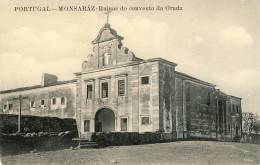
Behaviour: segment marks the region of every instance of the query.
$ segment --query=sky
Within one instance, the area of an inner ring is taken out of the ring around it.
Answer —
[[[115,11],[110,14],[109,22],[119,35],[124,36],[123,44],[131,50],[138,57],[145,59],[160,57],[178,63],[176,70],[186,73],[195,77],[214,84],[225,93],[242,98],[242,105],[243,111],[247,111],[260,113],[260,0],[254,0],[169,0],[112,0],[108,1],[90,0],[59,1],[55,0],[14,0],[10,1],[0,1],[0,18],[1,22],[0,31],[0,90],[40,84],[42,72],[56,74],[60,80],[74,79],[73,73],[80,71],[82,62],[92,50],[92,42],[106,21],[106,16],[103,11],[87,12],[61,12],[57,11],[45,12],[14,12],[14,6],[49,6],[53,8],[72,5],[121,6],[131,7],[140,6],[182,6],[183,10],[179,11]]]

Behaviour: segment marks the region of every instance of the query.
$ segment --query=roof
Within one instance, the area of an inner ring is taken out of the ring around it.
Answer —
[[[229,96],[236,99],[240,99],[241,101],[242,98],[235,96],[231,95]]]
[[[56,83],[54,83],[50,85],[45,86],[39,85],[30,86],[18,88],[7,90],[0,91],[0,94],[12,93],[13,92],[24,91],[34,89],[42,88],[47,87],[60,85],[72,83],[76,82],[76,79],[72,79],[72,80],[63,81],[59,81]]]
[[[105,26],[101,28],[98,34],[98,36],[91,42],[94,44],[103,42],[115,39],[123,40],[123,37],[119,36],[115,30],[110,27],[110,23],[109,25],[108,23],[104,25]]]
[[[200,83],[207,86],[215,87],[216,85],[213,84],[199,79],[191,76],[187,74],[181,72],[175,71],[176,74],[180,76],[184,77],[190,80],[195,82]]]
[[[159,61],[167,64],[172,65],[175,67],[178,65],[175,63],[159,57],[157,58],[152,58],[145,60],[149,62],[154,61]]]

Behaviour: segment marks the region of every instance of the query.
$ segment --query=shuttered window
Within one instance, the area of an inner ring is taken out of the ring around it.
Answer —
[[[92,84],[88,84],[87,87],[87,99],[92,99],[93,92],[93,88]]]
[[[101,85],[101,91],[102,93],[101,94],[102,98],[107,98],[108,96],[108,82],[103,82]]]
[[[118,80],[118,96],[125,96],[125,80]]]

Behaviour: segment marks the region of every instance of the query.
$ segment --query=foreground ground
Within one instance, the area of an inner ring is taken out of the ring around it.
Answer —
[[[260,145],[219,142],[197,141],[185,141],[181,142],[174,142],[170,143],[154,144],[130,146],[109,147],[100,149],[89,149],[73,150],[67,149],[58,151],[40,152],[26,154],[5,156],[1,157],[1,161],[3,165],[26,164],[66,164],[70,165],[79,164],[95,164],[99,165],[108,164],[175,164],[212,165],[217,164],[221,165],[226,164],[226,165],[235,164],[255,164],[260,165]]]

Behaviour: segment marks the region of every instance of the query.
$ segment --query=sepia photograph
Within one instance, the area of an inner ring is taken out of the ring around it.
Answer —
[[[0,165],[117,165],[171,165],[260,165],[260,0],[254,0],[109,0],[111,1],[93,0],[11,0],[13,1],[0,1]]]

